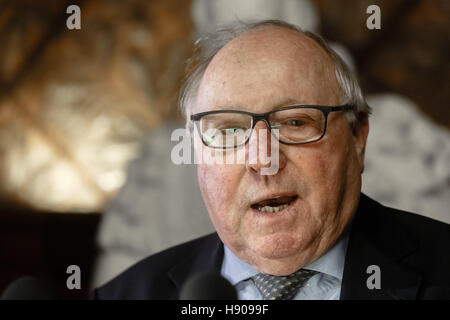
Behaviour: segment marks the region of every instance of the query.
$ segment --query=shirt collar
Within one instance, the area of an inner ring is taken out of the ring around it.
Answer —
[[[335,244],[323,255],[315,261],[304,267],[304,269],[307,269],[330,275],[342,281],[345,258],[348,242],[349,232],[344,232]],[[224,244],[224,257],[221,270],[221,274],[233,285],[235,285],[241,281],[245,280],[254,276],[259,272],[250,265],[240,259]]]

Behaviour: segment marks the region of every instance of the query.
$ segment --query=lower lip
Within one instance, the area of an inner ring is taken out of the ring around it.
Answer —
[[[297,201],[299,199],[298,197],[293,201],[285,208],[277,212],[263,212],[257,209],[250,208],[258,217],[265,217],[269,218],[274,217],[272,218],[283,216],[287,214]]]

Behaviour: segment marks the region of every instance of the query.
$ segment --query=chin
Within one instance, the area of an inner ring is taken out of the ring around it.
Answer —
[[[288,259],[293,256],[299,254],[302,250],[301,240],[295,237],[290,234],[282,233],[277,233],[264,236],[259,236],[259,238],[253,246],[255,254],[256,254],[266,259]]]

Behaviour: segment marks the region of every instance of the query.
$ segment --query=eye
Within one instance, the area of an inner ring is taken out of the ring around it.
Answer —
[[[297,127],[303,125],[304,123],[303,121],[296,119],[293,119],[286,121],[286,124],[291,126],[295,126]]]

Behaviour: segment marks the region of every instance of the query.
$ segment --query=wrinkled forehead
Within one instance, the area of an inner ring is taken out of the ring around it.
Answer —
[[[335,68],[332,60],[321,46],[312,39],[302,33],[285,28],[284,27],[261,27],[247,32],[231,41],[219,51],[208,66],[199,87],[197,103],[202,112],[212,105],[234,105],[243,102],[257,105],[276,96],[295,99],[304,99],[302,103],[332,105],[336,99],[339,100],[340,91],[335,74]]]
[[[238,59],[269,59],[282,62],[288,60],[293,59],[299,63],[308,63],[306,64],[316,63],[323,64],[327,62],[332,63],[326,52],[312,39],[303,33],[283,27],[277,26],[264,26],[249,31],[232,40],[221,49],[216,55],[210,65],[212,66],[217,65],[221,62],[229,63],[230,62],[239,62]]]

